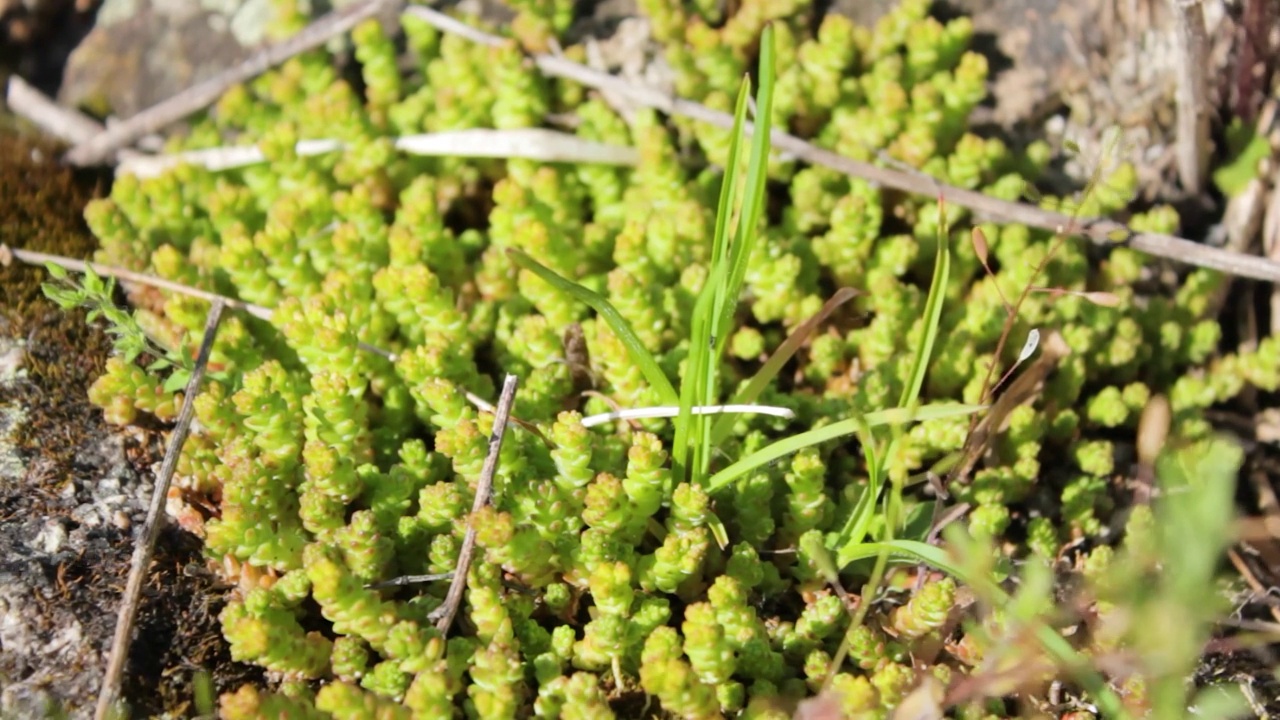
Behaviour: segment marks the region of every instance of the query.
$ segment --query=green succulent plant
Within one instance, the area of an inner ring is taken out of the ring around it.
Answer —
[[[851,717],[884,717],[913,693],[923,668],[941,684],[979,673],[995,639],[1025,633],[1059,675],[1116,718],[1132,710],[1086,659],[1105,645],[1072,644],[1056,633],[1032,571],[1012,598],[999,587],[1011,558],[985,544],[1026,538],[1015,557],[1047,562],[1072,538],[1103,542],[1116,508],[1117,434],[1132,430],[1153,395],[1169,395],[1179,442],[1208,437],[1202,411],[1253,386],[1273,391],[1280,382],[1275,342],[1214,358],[1221,336],[1207,309],[1223,278],[1196,270],[1177,291],[1138,299],[1132,287],[1148,259],[1119,247],[1097,266],[1076,244],[1027,226],[979,224],[966,209],[937,198],[909,197],[770,153],[769,127],[791,128],[820,146],[857,159],[906,165],[948,183],[1013,200],[1030,188],[1050,158],[1042,143],[1019,149],[968,131],[967,116],[983,98],[988,70],[968,19],[936,20],[923,0],[904,0],[870,31],[830,13],[813,28],[801,3],[747,0],[735,5],[640,2],[683,95],[736,115],[732,132],[640,111],[628,118],[570,81],[544,78],[522,56],[568,36],[573,3],[520,1],[509,41],[487,48],[405,16],[405,53],[376,21],[352,32],[359,88],[318,49],[227,93],[173,148],[204,147],[233,136],[261,147],[267,163],[217,172],[186,165],[142,181],[125,175],[85,215],[102,244],[95,259],[273,308],[270,322],[244,317],[225,325],[213,348],[219,368],[196,403],[199,427],[184,448],[179,472],[219,507],[204,527],[207,556],[257,568],[258,585],[232,598],[221,618],[234,657],[313,688],[242,689],[221,698],[223,717],[615,717],[641,692],[673,717],[774,717],[773,704],[831,692]],[[90,274],[80,286],[50,289],[65,306],[89,304],[115,328],[120,352],[91,394],[113,423],[174,416],[201,326],[201,302],[185,299],[128,314],[110,303],[110,286]],[[635,167],[411,156],[396,151],[395,136],[456,129],[541,127],[550,112],[573,115],[578,138],[635,146]],[[924,490],[974,452],[972,416],[988,409],[995,382],[1024,361],[1010,341],[1054,328],[1069,348],[1037,394],[1008,413],[971,476],[951,485],[956,500],[972,506],[951,555],[928,543],[935,507]],[[464,620],[447,636],[432,624],[448,583],[384,587],[393,576],[454,571],[469,520],[482,553],[467,575]],[[488,448],[497,367],[523,379],[488,506],[470,515]],[[1134,169],[1123,166],[1075,198],[1042,198],[1043,205],[1092,216],[1123,209],[1137,187]],[[896,606],[873,600],[925,564],[944,571]],[[1160,666],[1148,673],[1163,718],[1187,707]],[[965,613],[964,587],[1007,607],[982,619]],[[301,155],[298,140],[341,139],[342,152]],[[1157,207],[1132,224],[1167,230],[1178,218]],[[842,584],[865,580],[857,603]],[[1155,523],[1185,523],[1175,507]],[[1107,604],[1133,599],[1112,587]],[[961,714],[986,716],[977,700]]]

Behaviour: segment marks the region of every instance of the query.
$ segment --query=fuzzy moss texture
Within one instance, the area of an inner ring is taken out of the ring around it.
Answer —
[[[957,629],[962,588],[934,573],[913,596],[873,607],[840,667],[832,667],[851,617],[810,556],[790,552],[806,534],[837,530],[858,500],[866,475],[854,443],[827,443],[758,469],[717,494],[671,479],[669,424],[657,419],[584,428],[583,416],[658,400],[616,335],[586,307],[514,264],[504,250],[515,248],[608,297],[675,380],[687,355],[693,301],[705,280],[728,131],[640,111],[627,120],[579,85],[545,78],[524,62],[516,43],[486,48],[404,17],[408,70],[390,38],[372,21],[351,34],[362,87],[340,76],[329,53],[311,52],[225,95],[180,143],[184,149],[256,141],[270,162],[220,174],[185,166],[144,182],[125,176],[85,213],[101,244],[96,259],[276,308],[271,324],[234,314],[222,323],[211,366],[227,374],[197,398],[198,429],[185,445],[176,493],[191,504],[217,507],[203,527],[208,555],[236,575],[240,588],[220,618],[235,658],[278,673],[279,689],[244,688],[221,699],[223,717],[592,718],[651,716],[781,718],[828,679],[849,716],[885,717],[927,673],[945,683],[972,670],[999,615]],[[1171,398],[1176,437],[1199,437],[1209,430],[1199,411],[1252,385],[1274,390],[1280,380],[1280,349],[1272,337],[1201,372],[1220,345],[1211,299],[1224,278],[1198,269],[1173,293],[1136,292],[1148,258],[1121,247],[1092,262],[1082,244],[1066,242],[1040,278],[1031,273],[1054,239],[1029,227],[982,225],[996,272],[988,276],[968,239],[972,224],[965,208],[945,207],[955,249],[938,347],[923,396],[978,403],[987,364],[1007,369],[1030,328],[1057,328],[1071,349],[1039,400],[1018,410],[971,482],[954,488],[974,534],[1007,542],[1012,554],[1053,557],[1065,543],[1105,532],[1123,467],[1116,449],[1155,392]],[[832,14],[813,27],[804,2],[744,0],[731,17],[715,17],[717,2],[640,1],[685,97],[728,111],[764,24],[775,24],[779,60],[773,122],[841,154],[872,161],[887,157],[959,186],[1017,200],[1050,159],[1043,145],[1017,150],[967,132],[967,115],[983,98],[987,69],[965,17],[939,23],[921,0],[906,0],[871,30]],[[794,409],[796,420],[743,416],[715,462],[723,464],[781,436],[894,405],[917,344],[938,229],[938,203],[778,158],[770,166],[772,206],[722,376],[731,388],[841,286],[865,292],[818,331],[792,374],[759,401]],[[391,147],[394,136],[453,129],[539,127],[552,112],[574,116],[579,137],[639,148],[636,168],[405,157]],[[546,436],[509,428],[491,506],[475,517],[482,553],[470,572],[463,612],[447,639],[427,620],[448,583],[376,591],[366,585],[399,575],[453,570],[493,422],[463,392],[492,400],[502,371],[522,377],[514,414]],[[92,393],[114,422],[173,415],[180,401],[144,370],[114,359]],[[970,421],[963,417],[913,425],[889,465],[899,480],[962,447]],[[156,337],[176,348],[197,345],[208,304],[187,298],[143,296],[141,317]],[[535,50],[568,28],[573,2],[527,0],[511,32]],[[1101,216],[1127,205],[1137,180],[1129,167],[1106,174],[1083,201],[1043,199],[1043,203]],[[1022,307],[1009,349],[995,357],[1005,305],[1030,282],[1063,290],[1112,292],[1114,307],[1066,294],[1034,293]],[[562,338],[579,322],[597,395],[582,396]],[[896,536],[921,538],[934,504],[911,491]],[[293,144],[304,138],[339,138],[349,151],[299,158]],[[1132,219],[1134,228],[1175,231],[1178,217],[1163,207]],[[965,717],[1001,716],[1013,707],[975,701],[960,708]],[[723,549],[711,535],[713,513],[729,531]],[[395,361],[360,350],[361,342],[396,352]],[[303,22],[297,10],[282,4],[286,26]],[[910,589],[913,572],[887,581]]]

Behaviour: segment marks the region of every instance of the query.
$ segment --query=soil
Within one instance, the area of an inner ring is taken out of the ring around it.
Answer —
[[[101,680],[135,538],[143,522],[163,438],[155,432],[124,432],[107,424],[86,398],[87,388],[101,371],[111,345],[102,331],[86,324],[83,313],[65,313],[40,295],[45,272],[16,263],[0,269],[5,302],[0,304],[0,650],[0,717],[45,718],[60,710],[72,717],[90,717]],[[217,620],[224,592],[204,566],[198,539],[173,527],[163,530],[144,593],[124,691],[138,716],[181,711],[194,700],[192,685],[196,672],[213,671],[213,687],[222,692],[261,677],[254,669],[231,662]],[[95,243],[80,219],[80,208],[103,187],[102,177],[68,172],[53,161],[60,149],[9,134],[0,134],[0,227],[5,241],[17,240],[25,248],[83,258],[90,256]]]

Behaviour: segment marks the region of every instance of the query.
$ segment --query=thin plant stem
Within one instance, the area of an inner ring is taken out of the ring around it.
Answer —
[[[117,267],[91,263],[62,256],[14,248],[0,242],[0,266],[6,266],[14,259],[33,265],[42,265],[49,263],[77,272],[84,273],[90,269],[101,277],[110,277],[125,282],[154,287],[172,292],[213,302],[222,302],[226,307],[241,310],[257,318],[269,322],[273,314],[272,309],[163,279],[156,276],[132,271]],[[400,357],[395,353],[361,341],[358,346],[361,350],[378,355],[394,363]],[[465,398],[481,411],[495,412],[493,404],[464,389]],[[537,436],[547,445],[552,445],[549,439],[533,424],[512,416],[511,421]]]
[[[270,321],[272,314],[271,309],[154,276],[117,267],[83,261],[63,256],[16,248],[0,243],[0,265],[7,265],[9,256],[31,265],[43,265],[50,263],[80,273],[90,270],[102,277],[112,277],[118,280],[152,287],[212,302],[217,301],[229,308],[243,311],[259,319]]]
[[[1209,113],[1212,106],[1208,99],[1206,33],[1202,0],[1168,0],[1174,18],[1177,73],[1176,155],[1179,174],[1183,188],[1192,195],[1198,195],[1204,191],[1211,149]]]
[[[646,407],[622,409],[586,417],[582,421],[583,427],[590,427],[617,420],[627,420],[657,418],[676,418],[680,412],[680,406],[654,406]],[[788,408],[776,406],[745,404],[725,404],[691,406],[690,411],[691,415],[699,416],[725,414],[758,414],[787,419],[795,418],[794,412]]]
[[[75,110],[58,104],[17,75],[11,75],[8,80],[6,95],[6,104],[13,113],[31,122],[47,133],[61,140],[73,143],[87,141],[104,130],[103,126],[89,117]]]
[[[494,416],[493,427],[490,437],[488,452],[482,468],[470,516],[467,521],[467,527],[452,580],[443,604],[431,613],[430,619],[436,620],[436,628],[443,635],[447,635],[461,603],[463,593],[466,589],[467,577],[474,555],[477,534],[473,523],[474,517],[489,501],[501,447],[514,402],[519,380],[516,375],[508,374],[505,378]]]
[[[203,337],[191,376],[186,386],[184,398],[177,421],[169,442],[160,472],[156,480],[146,520],[134,551],[107,664],[95,711],[95,720],[106,720],[113,710],[121,688],[123,671],[126,663],[146,572],[150,564],[159,530],[161,525],[169,487],[194,416],[194,401],[203,378],[225,304],[221,299],[215,299],[210,308]]]

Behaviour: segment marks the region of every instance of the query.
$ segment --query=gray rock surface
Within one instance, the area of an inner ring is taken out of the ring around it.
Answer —
[[[62,102],[87,108],[92,112],[127,117],[235,64],[263,42],[270,13],[269,0],[106,0],[99,12],[96,26],[69,57],[58,99]]]
[[[0,501],[0,715],[7,717],[47,717],[56,706],[70,710],[75,717],[89,713],[101,676],[106,642],[114,623],[114,611],[93,601],[100,598],[77,596],[72,587],[120,564],[127,555],[131,534],[118,526],[144,517],[150,482],[137,477],[125,455],[123,437],[110,433],[80,435],[71,468],[57,468],[42,457],[24,456],[17,439],[31,416],[41,410],[23,405],[19,385],[31,382],[20,358],[26,354],[23,341],[0,337],[0,369]],[[104,581],[100,593],[110,592]]]

